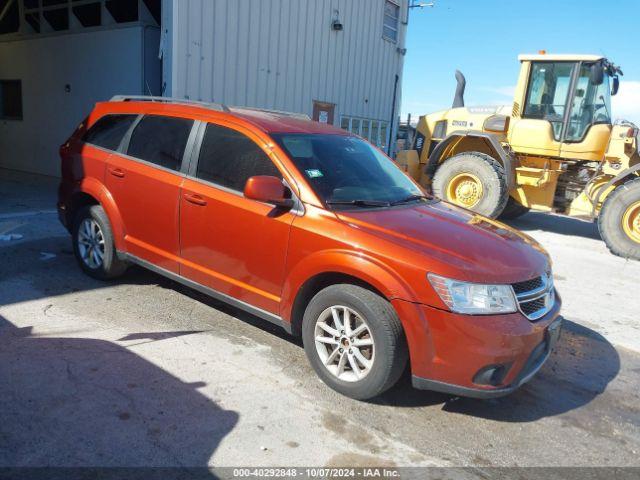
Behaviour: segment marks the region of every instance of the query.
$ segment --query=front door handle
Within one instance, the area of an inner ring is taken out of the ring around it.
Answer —
[[[109,173],[114,176],[121,178],[123,178],[125,175],[124,171],[118,168],[109,168]]]
[[[189,202],[195,205],[202,206],[203,206],[207,205],[207,202],[202,196],[195,194],[184,193],[184,199]]]

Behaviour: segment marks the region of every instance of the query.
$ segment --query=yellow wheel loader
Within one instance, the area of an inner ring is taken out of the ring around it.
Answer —
[[[621,70],[606,58],[595,55],[554,55],[542,53],[519,56],[521,67],[513,105],[506,107],[464,107],[465,78],[460,72],[455,72],[458,83],[452,109],[420,117],[412,148],[398,153],[397,162],[414,178],[438,197],[491,218],[514,218],[531,210],[551,212],[597,221],[602,238],[613,253],[628,258],[640,259],[640,157],[638,153],[638,127],[627,121],[612,122],[611,96],[618,92]]]

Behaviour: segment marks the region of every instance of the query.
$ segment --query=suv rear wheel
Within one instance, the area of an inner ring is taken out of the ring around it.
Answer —
[[[76,258],[83,271],[94,278],[102,280],[111,279],[121,275],[127,270],[127,264],[117,257],[113,236],[108,218],[102,207],[98,205],[83,207],[75,217],[72,231],[73,247]]]
[[[318,293],[307,306],[303,321],[303,341],[306,354],[315,371],[328,386],[342,394],[355,399],[364,400],[375,397],[394,385],[402,374],[407,362],[407,348],[401,324],[391,304],[373,292],[355,285],[343,284],[328,287]]]

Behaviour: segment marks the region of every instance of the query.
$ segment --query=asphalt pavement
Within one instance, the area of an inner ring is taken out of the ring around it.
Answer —
[[[54,209],[57,180],[0,169],[0,466],[168,466],[411,465],[491,467],[496,466],[640,466],[640,296],[638,292],[640,262],[626,261],[609,254],[592,223],[541,214],[528,214],[512,224],[541,241],[553,257],[555,280],[564,302],[565,327],[559,344],[542,370],[531,382],[509,397],[482,401],[412,390],[408,376],[396,387],[371,403],[359,402],[338,395],[322,384],[307,362],[300,342],[268,323],[139,268],[131,268],[125,277],[113,282],[98,282],[82,274],[73,257],[69,235],[58,222]]]

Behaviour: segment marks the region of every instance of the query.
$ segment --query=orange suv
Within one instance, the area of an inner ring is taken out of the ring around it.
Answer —
[[[279,325],[292,334],[301,336],[311,365],[326,384],[345,395],[359,399],[372,398],[394,385],[409,363],[414,387],[485,399],[510,393],[529,379],[542,367],[560,333],[560,301],[554,289],[549,256],[533,239],[502,224],[432,198],[375,147],[348,132],[292,114],[150,97],[115,97],[109,102],[100,103],[61,148],[62,172],[58,207],[61,221],[72,234],[74,251],[81,268],[95,279],[110,279],[123,274],[130,263],[142,266]]]

